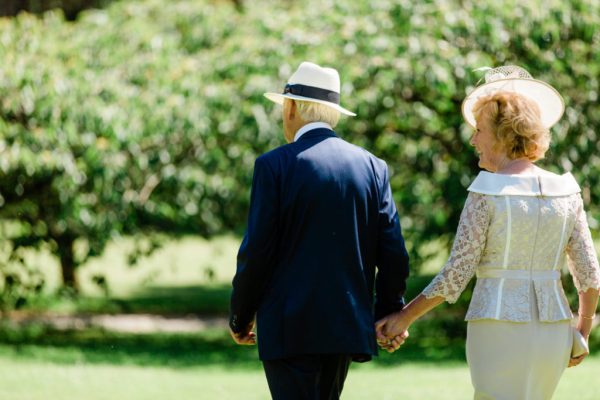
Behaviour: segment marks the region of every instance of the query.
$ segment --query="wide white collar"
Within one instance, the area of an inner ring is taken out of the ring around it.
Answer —
[[[468,189],[468,191],[484,194],[493,195],[510,195],[533,196],[565,196],[581,192],[581,189],[570,172],[562,175],[551,174],[531,175],[507,175],[482,171],[473,182]]]
[[[328,123],[322,122],[312,122],[305,125],[299,129],[296,133],[294,138],[294,142],[298,140],[303,134],[307,132],[315,129],[324,128],[331,130],[333,130],[333,128]]]

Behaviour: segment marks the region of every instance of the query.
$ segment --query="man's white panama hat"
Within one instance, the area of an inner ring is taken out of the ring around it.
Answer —
[[[268,99],[278,104],[283,104],[285,98],[307,101],[323,104],[332,108],[346,115],[355,116],[356,114],[340,106],[340,79],[337,70],[330,68],[326,68],[310,62],[303,62],[289,79],[287,84],[284,89],[283,93],[265,93],[264,96]]]
[[[476,124],[475,118],[472,111],[473,107],[479,98],[501,91],[509,91],[518,93],[529,98],[537,103],[540,109],[542,122],[545,127],[549,128],[555,124],[562,116],[565,109],[564,100],[557,90],[550,85],[542,81],[534,79],[525,69],[517,66],[510,65],[493,68],[483,68],[477,70],[483,70],[487,69],[485,76],[485,83],[477,87],[467,95],[462,104],[462,113],[464,118],[468,124],[475,128]]]

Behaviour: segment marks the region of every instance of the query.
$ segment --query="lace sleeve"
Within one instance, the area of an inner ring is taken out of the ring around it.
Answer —
[[[596,253],[584,210],[582,197],[578,194],[577,199],[575,225],[567,246],[568,266],[572,276],[575,285],[579,292],[583,292],[591,288],[600,288],[600,269]]]
[[[486,243],[487,232],[490,220],[490,215],[487,202],[484,195],[478,193],[470,192],[468,196],[460,218],[459,224],[449,259],[438,274],[424,290],[423,294],[428,298],[439,296],[443,297],[450,303],[456,302],[458,298],[474,274],[478,265]]]

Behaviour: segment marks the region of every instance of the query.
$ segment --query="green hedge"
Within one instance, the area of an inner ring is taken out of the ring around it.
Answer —
[[[534,76],[552,83],[565,97],[568,112],[553,131],[553,143],[544,166],[556,171],[572,170],[584,188],[585,199],[592,216],[600,216],[600,160],[597,149],[600,108],[598,104],[600,61],[600,4],[593,0],[532,2],[462,1],[440,0],[419,2],[360,0],[287,2],[256,0],[240,12],[230,2],[145,0],[113,3],[107,10],[83,12],[75,23],[66,22],[60,13],[50,12],[39,18],[28,15],[0,20],[0,194],[0,217],[22,223],[8,234],[15,246],[47,243],[58,254],[81,240],[81,252],[70,255],[74,265],[102,251],[107,239],[116,234],[155,230],[208,236],[225,231],[244,231],[253,162],[257,155],[284,143],[280,126],[280,109],[261,97],[264,91],[280,90],[300,61],[309,60],[338,68],[343,82],[341,103],[359,115],[342,121],[337,132],[343,137],[366,148],[387,161],[409,248],[415,261],[427,255],[421,245],[437,237],[450,242],[466,195],[465,189],[479,170],[468,142],[471,131],[462,121],[459,108],[466,91],[482,77],[473,68],[515,63],[527,68]],[[70,254],[60,254],[68,265]]]

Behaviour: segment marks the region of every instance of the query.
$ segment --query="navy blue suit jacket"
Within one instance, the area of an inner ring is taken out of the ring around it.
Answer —
[[[375,319],[402,308],[405,283],[409,273],[407,253],[389,183],[387,164],[365,150],[340,139],[329,129],[318,128],[305,133],[298,141],[278,148],[259,157],[255,163],[247,231],[239,250],[231,300],[230,326],[235,333],[241,331],[256,317],[259,354],[262,360],[280,359],[303,354],[352,354],[357,361],[365,361],[377,354],[374,326]]]

